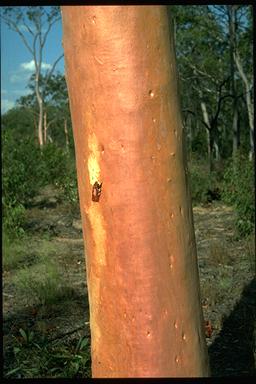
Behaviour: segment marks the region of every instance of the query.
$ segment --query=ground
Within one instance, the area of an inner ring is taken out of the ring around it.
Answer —
[[[57,191],[48,185],[31,203],[26,216],[27,235],[23,241],[4,242],[3,275],[3,302],[4,373],[7,378],[42,377],[90,377],[90,362],[89,345],[90,341],[89,322],[89,311],[85,278],[84,252],[81,221],[78,207],[71,207],[59,200]],[[202,304],[205,323],[205,331],[208,348],[212,376],[252,376],[255,372],[255,309],[256,291],[254,237],[240,240],[236,237],[234,222],[235,214],[232,209],[219,202],[193,208],[195,232],[197,244]]]

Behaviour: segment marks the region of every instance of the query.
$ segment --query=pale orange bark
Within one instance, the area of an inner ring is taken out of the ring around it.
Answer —
[[[188,377],[207,376],[209,372],[200,298],[198,270],[190,194],[188,186],[182,127],[177,91],[177,76],[173,44],[169,39],[168,22],[166,8],[162,6],[63,6],[62,11],[66,73],[74,134],[80,202],[86,251],[87,282],[89,294],[92,359],[92,377]]]

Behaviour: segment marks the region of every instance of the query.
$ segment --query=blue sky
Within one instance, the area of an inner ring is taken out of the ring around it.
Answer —
[[[31,54],[25,46],[17,32],[10,30],[8,26],[1,20],[1,113],[5,113],[9,109],[13,107],[16,99],[30,92],[26,88],[29,78],[33,72],[33,66],[32,62],[33,58]],[[63,53],[62,42],[62,27],[61,20],[58,20],[53,26],[48,36],[44,51],[43,61],[45,68],[49,68],[59,56]],[[62,58],[57,65],[54,74],[57,71],[64,72],[64,59]],[[24,32],[26,37],[28,37],[28,32]]]

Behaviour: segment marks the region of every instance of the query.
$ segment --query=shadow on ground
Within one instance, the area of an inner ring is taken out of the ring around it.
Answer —
[[[209,355],[211,371],[211,375],[216,377],[225,376],[252,376],[256,373],[254,357],[255,349],[255,340],[256,330],[254,330],[256,321],[256,278],[254,278],[243,290],[240,301],[236,305],[231,313],[223,322],[222,330],[213,343],[209,348]]]

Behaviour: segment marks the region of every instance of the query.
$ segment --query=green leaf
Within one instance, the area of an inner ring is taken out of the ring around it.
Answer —
[[[6,377],[7,377],[15,373],[21,369],[22,368],[18,367],[17,368],[10,370],[12,371],[7,372]]]
[[[26,341],[27,343],[28,339],[26,332],[21,328],[20,327],[19,331],[25,342]]]

